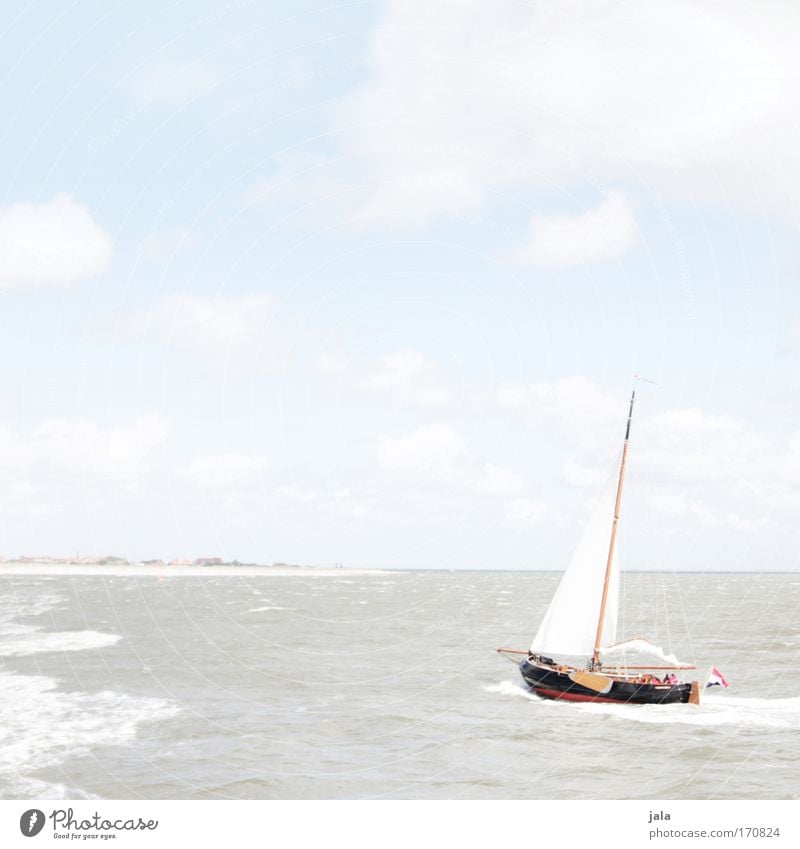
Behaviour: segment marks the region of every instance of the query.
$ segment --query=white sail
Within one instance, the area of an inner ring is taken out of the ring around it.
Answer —
[[[564,574],[531,646],[531,652],[548,655],[591,656],[594,648],[610,541],[617,484],[617,474],[612,474],[597,501],[580,541]],[[619,571],[617,567],[617,555],[615,549],[603,627],[603,643],[607,645],[615,642],[619,601]]]

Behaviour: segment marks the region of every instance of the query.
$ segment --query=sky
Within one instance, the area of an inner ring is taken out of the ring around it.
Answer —
[[[0,316],[0,556],[114,554],[132,559],[219,556],[229,559],[374,568],[563,569],[606,479],[616,471],[634,373],[656,382],[639,381],[620,533],[620,561],[627,569],[768,571],[798,568],[800,500],[800,98],[800,10],[792,2],[475,2],[395,0],[380,2],[76,2],[60,5],[9,0],[0,29]]]

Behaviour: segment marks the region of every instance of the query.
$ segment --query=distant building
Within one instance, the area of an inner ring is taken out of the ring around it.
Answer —
[[[211,558],[198,558],[194,560],[193,565],[196,566],[204,566],[223,565],[224,561],[219,557],[213,557]]]
[[[173,566],[188,566],[193,565],[191,561],[187,559],[174,559],[169,561],[168,565]]]

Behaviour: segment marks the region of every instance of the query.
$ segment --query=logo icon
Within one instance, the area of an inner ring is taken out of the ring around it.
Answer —
[[[43,828],[45,823],[45,815],[40,809],[30,809],[23,813],[20,819],[20,829],[23,835],[30,837],[38,835]]]

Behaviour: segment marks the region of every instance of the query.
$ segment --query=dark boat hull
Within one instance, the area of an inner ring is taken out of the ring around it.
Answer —
[[[608,692],[602,694],[574,682],[569,677],[567,673],[544,664],[536,663],[527,658],[521,662],[519,666],[522,677],[538,696],[545,698],[577,702],[643,704],[660,704],[689,703],[691,683],[669,684],[638,683],[614,680]]]

